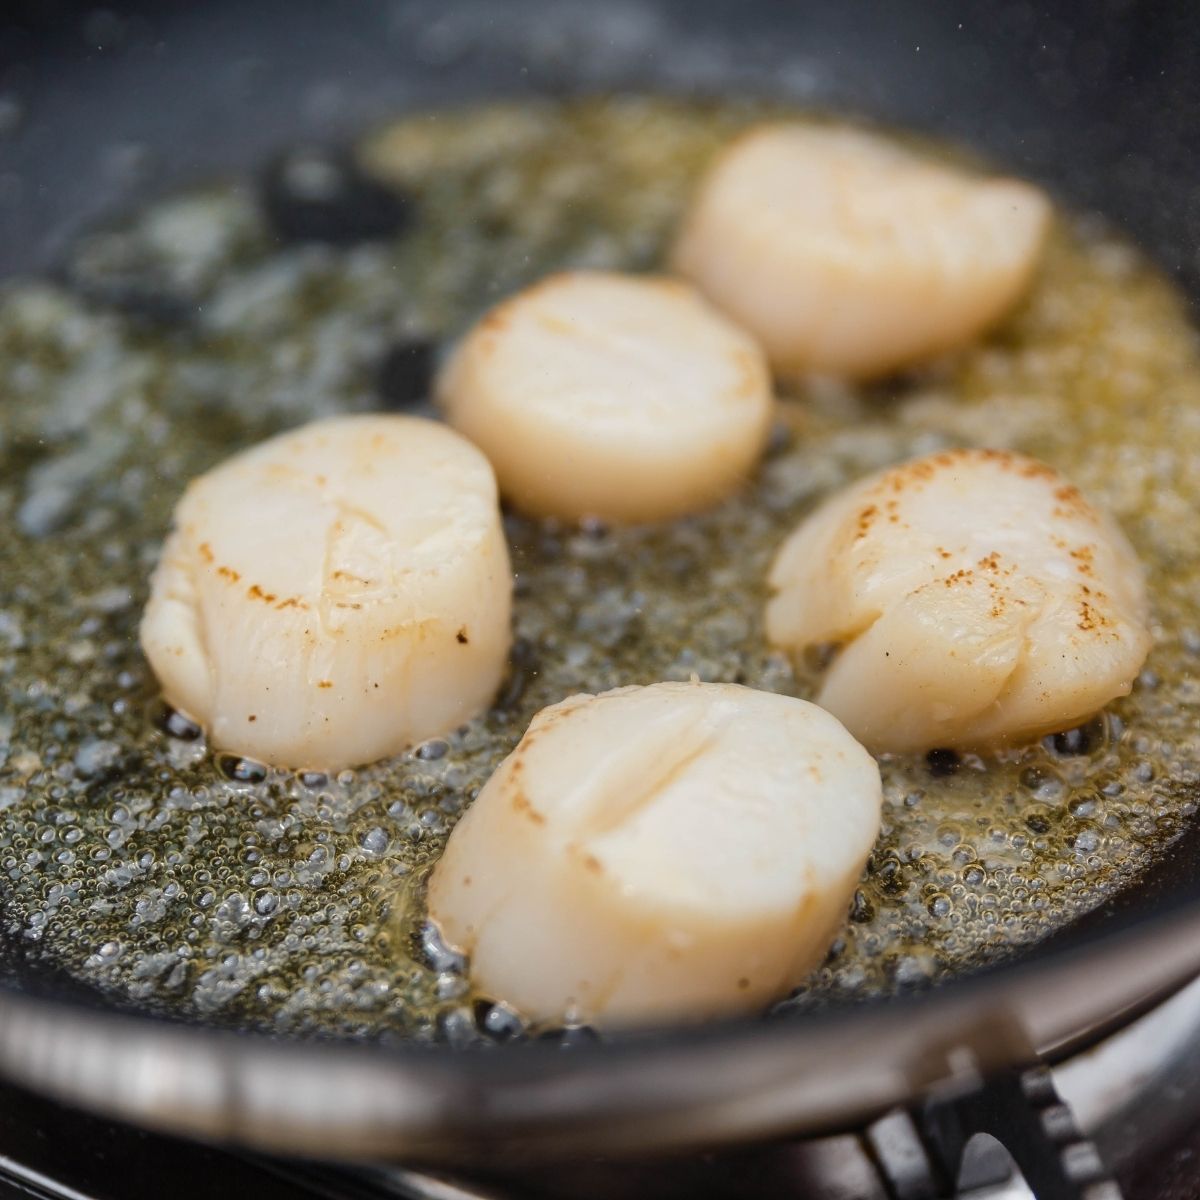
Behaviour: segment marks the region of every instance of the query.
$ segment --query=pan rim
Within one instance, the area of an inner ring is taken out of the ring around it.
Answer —
[[[535,1041],[467,1051],[436,1044],[385,1045],[339,1039],[300,1039],[207,1026],[172,1015],[128,1012],[29,992],[0,979],[0,1069],[10,1080],[75,1105],[165,1132],[302,1157],[459,1162],[519,1156],[550,1158],[597,1152],[649,1151],[841,1130],[953,1083],[962,1074],[1057,1058],[1122,1025],[1200,972],[1200,899],[1191,899],[1051,952],[1000,962],[921,991],[775,1020],[747,1018],[650,1031],[564,1049]]]

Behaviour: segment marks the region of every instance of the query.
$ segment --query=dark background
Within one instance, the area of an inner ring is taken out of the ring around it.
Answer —
[[[482,94],[647,85],[678,91],[751,90],[840,106],[965,138],[1088,205],[1099,206],[1153,246],[1163,262],[1196,283],[1197,187],[1200,12],[1189,0],[1090,0],[1086,3],[952,0],[730,0],[607,0],[460,0],[274,0],[85,4],[64,0],[7,0],[0,22],[0,274],[43,261],[64,229],[171,181],[245,167],[296,136],[336,136],[404,105],[463,102]]]

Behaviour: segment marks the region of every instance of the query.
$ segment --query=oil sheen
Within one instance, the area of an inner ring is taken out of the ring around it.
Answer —
[[[478,1008],[456,957],[421,939],[423,882],[456,820],[538,709],[577,691],[695,676],[810,696],[815,679],[765,648],[761,625],[765,568],[786,531],[829,492],[887,463],[954,445],[998,445],[1046,458],[1119,519],[1148,567],[1156,644],[1132,695],[1086,727],[996,759],[939,755],[884,760],[884,827],[844,929],[824,965],[785,1010],[917,987],[1015,952],[1137,882],[1194,813],[1200,755],[1200,538],[1200,355],[1175,288],[1097,218],[1060,211],[1037,286],[1017,313],[985,341],[906,377],[863,388],[815,382],[786,395],[767,458],[746,491],[711,513],[665,526],[612,531],[506,519],[517,578],[512,672],[494,708],[466,727],[391,760],[329,778],[272,771],[212,756],[197,730],[163,712],[136,637],[148,576],[184,483],[240,447],[319,415],[379,408],[378,367],[396,341],[433,339],[443,346],[498,297],[558,267],[651,268],[659,263],[693,181],[720,144],[762,109],[631,98],[416,115],[373,135],[358,148],[367,168],[415,197],[416,218],[396,239],[353,246],[281,245],[264,225],[250,183],[235,181],[171,197],[76,242],[60,282],[20,281],[0,293],[0,679],[0,845],[4,935],[116,1003],[293,1035],[472,1040]]]

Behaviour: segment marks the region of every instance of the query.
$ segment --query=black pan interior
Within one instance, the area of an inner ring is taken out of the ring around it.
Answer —
[[[1071,203],[1102,210],[1196,296],[1200,294],[1200,82],[1192,49],[1200,43],[1200,10],[1190,4],[1107,0],[1093,5],[905,0],[885,6],[824,0],[784,4],[776,0],[669,0],[591,5],[585,0],[544,0],[329,4],[320,0],[270,0],[179,5],[22,0],[0,17],[0,277],[52,266],[66,239],[93,219],[184,181],[253,167],[277,148],[302,139],[336,139],[403,108],[461,104],[487,96],[582,92],[626,87],[696,94],[736,91],[772,95],[851,111],[960,139],[1050,187]],[[1192,827],[1144,882],[1028,952],[1034,960],[1195,902],[1200,859],[1200,828]],[[8,948],[7,986],[66,999],[89,999],[82,986],[24,963],[17,947]]]

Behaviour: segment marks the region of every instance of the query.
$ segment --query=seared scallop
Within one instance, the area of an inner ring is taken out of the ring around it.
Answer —
[[[758,127],[739,138],[722,154],[700,186],[674,249],[674,265],[724,311],[759,338],[776,370],[864,377],[885,373],[969,341],[1005,315],[1029,285],[1050,220],[1050,205],[1042,193],[1026,182],[981,177],[919,157],[885,138],[849,128],[789,123]]]
[[[467,335],[441,377],[437,393],[451,423],[486,453],[496,470],[502,493],[515,507],[535,515],[573,519],[595,517],[620,523],[662,520],[709,507],[736,489],[754,469],[768,433],[772,392],[764,356],[752,338],[716,313],[688,284],[668,280],[597,272],[577,272],[552,276],[497,306]]]
[[[169,701],[208,728],[213,745],[275,765],[335,769],[374,760],[461,723],[488,704],[502,676],[508,651],[512,581],[493,473],[485,458],[463,438],[436,422],[401,416],[341,417],[302,427],[239,454],[192,482],[180,502],[151,589],[141,628],[141,643]]]
[[[665,683],[569,698],[537,714],[515,751],[500,765],[452,835],[429,885],[429,910],[447,939],[469,953],[474,984],[535,1020],[575,1018],[604,1025],[697,1018],[759,1009],[800,982],[822,957],[840,924],[880,826],[881,786],[877,765],[831,715],[804,701],[727,684]]]
[[[773,596],[765,612],[768,638],[799,656],[809,647],[838,646],[816,699],[873,751],[911,751],[937,747],[988,748],[1071,727],[1129,691],[1151,646],[1142,567],[1124,534],[1051,467],[1021,455],[989,450],[961,450],[912,461],[860,482],[821,506],[787,539],[769,571]]]

